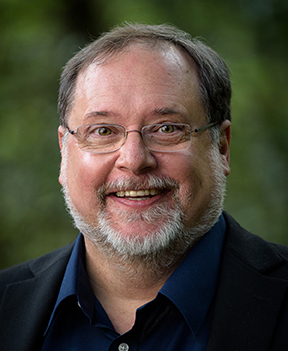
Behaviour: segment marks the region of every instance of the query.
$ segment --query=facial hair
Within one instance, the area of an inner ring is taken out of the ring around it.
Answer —
[[[119,262],[141,263],[148,269],[160,272],[168,269],[179,262],[188,251],[213,227],[221,213],[224,199],[226,179],[224,175],[222,163],[217,145],[211,147],[211,151],[209,156],[212,172],[213,189],[211,193],[210,201],[201,217],[190,227],[185,226],[185,217],[179,196],[179,184],[174,180],[168,177],[147,176],[121,180],[102,185],[96,193],[100,204],[96,219],[93,224],[87,222],[77,210],[70,196],[66,174],[67,160],[67,149],[64,141],[62,156],[63,193],[67,207],[74,221],[74,224],[78,230],[108,257],[112,257]],[[172,201],[162,203],[142,212],[117,210],[112,211],[107,208],[105,199],[110,189],[126,190],[130,189],[137,190],[149,188],[169,189],[173,193]],[[116,226],[118,222],[130,223],[135,226],[135,231],[129,236]],[[143,221],[149,224],[149,231],[142,235],[137,235],[139,221]],[[117,217],[117,221],[112,219]]]

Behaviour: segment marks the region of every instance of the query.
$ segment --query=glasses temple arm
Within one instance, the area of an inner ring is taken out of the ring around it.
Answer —
[[[71,129],[67,126],[66,128],[70,134],[74,135],[78,133],[77,132],[70,130]]]
[[[193,132],[196,133],[207,129],[212,127],[213,126],[217,125],[218,124],[220,123],[218,122],[212,122],[214,123],[210,123],[204,126],[194,129]]]

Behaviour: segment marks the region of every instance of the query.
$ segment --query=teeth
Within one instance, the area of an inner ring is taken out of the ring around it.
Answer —
[[[127,191],[122,191],[116,192],[116,195],[119,197],[137,197],[152,196],[159,194],[161,190],[157,189],[144,189],[146,190],[133,191],[135,190]]]

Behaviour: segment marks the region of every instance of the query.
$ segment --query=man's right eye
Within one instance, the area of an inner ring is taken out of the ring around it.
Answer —
[[[107,136],[111,134],[112,132],[112,130],[110,128],[106,127],[98,127],[100,128],[96,128],[94,131],[94,133],[98,134],[102,136]]]
[[[91,136],[95,135],[102,136],[108,136],[112,134],[112,129],[106,126],[91,126],[86,134]]]

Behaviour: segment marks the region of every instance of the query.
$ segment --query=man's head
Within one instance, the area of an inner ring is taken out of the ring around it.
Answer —
[[[67,65],[62,76],[59,103],[61,123],[59,134],[62,157],[60,181],[64,188],[67,203],[77,225],[84,235],[104,251],[128,257],[159,257],[162,262],[173,261],[173,255],[178,258],[194,244],[212,227],[221,212],[224,193],[225,175],[229,174],[230,108],[230,87],[228,74],[222,59],[210,49],[198,42],[190,41],[187,35],[171,27],[129,25],[106,34],[76,55]],[[109,152],[103,151],[103,140],[111,140],[123,126],[127,132],[122,148],[110,147]],[[84,125],[94,126],[82,129],[91,136],[93,147],[83,148],[79,126]],[[191,131],[213,122],[219,123],[211,128],[213,139],[208,129],[195,133],[181,133],[184,124]],[[159,125],[146,138],[141,130],[155,124]],[[157,151],[150,149],[147,140],[156,147]],[[187,149],[181,146],[189,140]],[[175,151],[174,144],[180,151]]]

